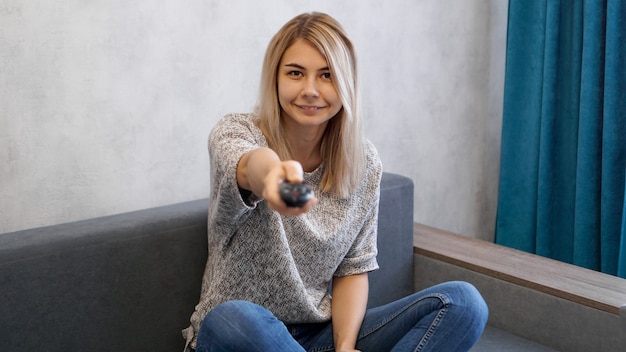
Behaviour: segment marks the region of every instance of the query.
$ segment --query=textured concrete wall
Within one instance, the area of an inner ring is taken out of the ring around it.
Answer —
[[[416,183],[415,221],[487,239],[493,236],[498,172],[507,2],[498,0],[293,1],[289,0],[247,1],[168,0],[132,2],[119,0],[69,1],[65,2],[0,0],[0,233],[201,198],[208,195],[208,161],[205,138],[213,124],[227,112],[249,112],[255,103],[261,62],[268,40],[284,22],[303,11],[324,11],[341,20],[358,47],[367,136],[378,146],[386,170],[410,176]]]

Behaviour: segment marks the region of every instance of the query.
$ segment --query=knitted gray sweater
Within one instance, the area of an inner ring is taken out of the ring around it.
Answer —
[[[376,240],[379,190],[383,166],[372,143],[366,142],[367,167],[357,190],[346,199],[319,192],[319,186],[324,166],[304,175],[305,182],[312,186],[319,202],[306,214],[298,216],[283,216],[268,208],[265,202],[249,192],[244,192],[237,186],[236,173],[237,163],[244,154],[259,147],[268,147],[265,138],[254,122],[252,114],[231,114],[222,119],[211,132],[209,138],[209,149],[211,165],[211,189],[208,219],[208,256],[199,303],[190,319],[192,325],[183,331],[185,338],[195,346],[195,337],[203,318],[217,304],[230,300],[247,300],[263,306],[285,323],[301,323],[329,321],[331,312],[331,298],[327,290],[333,276],[346,276],[378,269]]]

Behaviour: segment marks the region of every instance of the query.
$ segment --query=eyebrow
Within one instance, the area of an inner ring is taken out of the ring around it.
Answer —
[[[290,63],[283,65],[286,67],[292,67],[297,68],[302,70],[306,70],[306,68],[296,63]],[[322,67],[324,68],[321,68],[317,71],[330,71],[329,67]]]

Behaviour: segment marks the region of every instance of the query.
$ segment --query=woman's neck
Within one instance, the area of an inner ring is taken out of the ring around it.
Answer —
[[[295,130],[285,130],[294,160],[300,162],[305,172],[311,172],[318,168],[322,161],[321,156],[321,143],[325,127],[320,129],[321,125],[316,128],[302,128]]]

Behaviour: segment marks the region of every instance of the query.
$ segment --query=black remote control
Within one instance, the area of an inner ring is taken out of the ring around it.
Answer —
[[[301,207],[309,200],[313,197],[313,193],[312,189],[308,185],[301,183],[293,183],[285,182],[281,184],[279,192],[282,199],[288,207]]]

